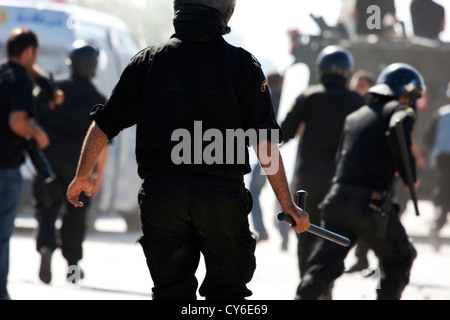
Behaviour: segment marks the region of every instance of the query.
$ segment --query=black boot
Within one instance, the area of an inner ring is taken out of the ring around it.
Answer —
[[[39,251],[41,255],[41,263],[39,273],[39,277],[42,282],[46,284],[50,284],[52,278],[51,267],[51,262],[53,251],[53,250],[47,247],[42,247]]]

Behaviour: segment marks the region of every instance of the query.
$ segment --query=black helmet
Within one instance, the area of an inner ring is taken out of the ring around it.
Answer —
[[[219,11],[222,15],[226,24],[229,22],[234,12],[236,4],[236,0],[174,0],[174,8],[176,11],[178,7],[182,5],[202,5],[210,7],[215,9]]]
[[[408,97],[414,104],[424,93],[426,89],[425,83],[421,74],[413,67],[404,63],[394,63],[385,68],[380,75],[375,86],[369,89],[369,93],[377,94],[383,96],[397,97],[404,96]]]
[[[70,65],[73,71],[79,72],[84,74],[90,78],[94,78],[95,76],[97,65],[98,63],[99,51],[97,47],[83,40],[78,40],[74,42],[72,51],[70,52],[68,60],[68,65]]]
[[[317,59],[316,63],[320,77],[330,74],[343,76],[347,80],[350,76],[353,71],[354,65],[354,60],[352,54],[346,49],[342,47],[333,45],[325,48],[321,51]]]

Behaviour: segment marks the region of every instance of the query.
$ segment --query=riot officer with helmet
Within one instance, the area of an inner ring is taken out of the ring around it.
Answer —
[[[34,191],[35,195],[38,226],[37,239],[37,249],[41,255],[41,261],[39,276],[44,283],[49,284],[52,278],[51,267],[51,260],[53,252],[60,244],[63,256],[67,261],[69,267],[78,266],[78,262],[82,259],[82,245],[85,235],[87,214],[89,199],[83,195],[87,205],[83,208],[75,208],[67,203],[65,196],[66,191],[76,170],[85,135],[92,122],[89,114],[92,107],[99,103],[103,103],[106,99],[91,82],[95,76],[100,52],[97,47],[83,40],[78,40],[74,44],[67,61],[71,71],[71,75],[68,79],[56,82],[55,86],[63,91],[66,99],[62,105],[54,107],[47,105],[44,94],[40,94],[37,98],[37,118],[40,124],[48,133],[51,143],[45,152],[51,166],[56,175],[56,180],[47,185],[43,185],[39,179],[35,180]],[[102,152],[96,167],[95,186],[94,192],[99,191],[108,152],[106,147]],[[55,228],[55,222],[62,206],[66,206],[62,219],[62,224],[59,234]]]
[[[376,254],[380,262],[380,281],[377,293],[380,300],[399,300],[403,291],[409,281],[410,272],[416,253],[398,216],[399,207],[391,201],[391,189],[397,171],[407,186],[407,168],[410,167],[410,174],[416,182],[415,162],[411,150],[411,134],[416,114],[415,104],[425,90],[423,78],[417,70],[406,64],[396,63],[387,67],[380,75],[376,85],[370,89],[369,103],[348,116],[345,123],[342,140],[338,154],[338,163],[332,186],[321,206],[321,212],[325,228],[332,230],[349,238],[353,245],[361,238]],[[298,289],[298,299],[318,299],[329,290],[330,286],[344,272],[344,260],[351,247],[345,248],[326,241],[321,243],[310,259],[309,268]],[[403,157],[400,153],[401,149],[406,150]]]
[[[297,134],[301,134],[300,145],[298,150],[297,161],[291,188],[294,192],[303,189],[308,190],[308,211],[312,223],[320,226],[320,213],[318,207],[328,190],[335,171],[335,159],[344,122],[346,116],[365,104],[364,99],[358,94],[350,90],[347,86],[353,70],[354,65],[353,56],[347,49],[337,46],[329,46],[322,50],[317,59],[317,67],[321,83],[310,87],[297,98],[291,110],[282,124],[282,128],[284,135],[284,143],[294,138]],[[308,267],[308,258],[318,238],[311,234],[304,233],[298,235],[298,253],[300,277],[304,275]]]
[[[153,295],[154,300],[195,300],[198,284],[195,276],[201,252],[205,258],[206,276],[198,292],[207,299],[243,299],[253,293],[247,288],[256,267],[254,252],[256,241],[249,229],[248,214],[251,210],[251,197],[244,184],[244,175],[250,172],[247,144],[253,146],[282,207],[297,223],[296,232],[304,232],[309,226],[308,215],[293,202],[278,148],[281,132],[275,118],[268,85],[258,61],[248,51],[229,45],[222,36],[230,32],[228,23],[235,9],[236,0],[175,0],[174,35],[167,42],[144,49],[133,58],[125,70],[106,104],[96,106],[92,111],[94,123],[89,130],[76,175],[67,192],[67,198],[76,208],[84,205],[79,198],[81,191],[90,194],[92,168],[97,155],[106,143],[125,128],[136,125],[136,154],[139,175],[144,181],[138,196],[143,235],[140,240],[154,284]],[[222,145],[229,131],[236,132],[253,132],[255,140],[240,145]],[[205,154],[211,155],[211,143],[214,147],[214,158],[205,158]],[[271,167],[278,162],[279,168]]]

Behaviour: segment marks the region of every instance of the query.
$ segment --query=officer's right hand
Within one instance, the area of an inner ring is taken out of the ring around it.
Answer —
[[[92,178],[90,177],[88,178],[75,178],[69,186],[67,192],[66,196],[68,201],[75,207],[83,207],[84,203],[79,200],[79,197],[82,192],[84,192],[86,196],[92,196],[93,184]]]
[[[282,210],[284,213],[290,215],[294,220],[296,224],[295,226],[291,225],[291,228],[297,232],[297,233],[301,233],[306,232],[309,228],[310,227],[309,214],[305,211],[298,207],[298,206],[295,205],[291,207],[292,208]]]

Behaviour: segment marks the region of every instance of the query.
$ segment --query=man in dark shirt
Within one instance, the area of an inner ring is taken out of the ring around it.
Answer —
[[[436,3],[432,0],[412,0],[410,8],[414,32],[416,36],[428,38],[433,39],[438,39],[439,35],[445,28],[445,11],[444,7]]]
[[[372,96],[368,105],[362,107],[348,116],[345,123],[342,140],[338,154],[338,163],[332,187],[321,205],[321,211],[325,227],[349,238],[354,246],[359,238],[371,248],[380,260],[381,276],[377,299],[400,299],[402,293],[409,281],[410,272],[416,253],[399,219],[397,206],[391,202],[390,192],[397,171],[406,183],[408,178],[400,150],[400,137],[397,130],[403,130],[406,143],[407,156],[413,169],[412,176],[416,179],[415,164],[411,149],[411,134],[415,117],[415,103],[424,91],[424,83],[420,74],[411,66],[404,64],[393,64],[385,69],[380,76],[377,84],[369,90]],[[345,248],[329,243],[321,242],[317,249],[311,257],[310,266],[298,290],[298,299],[317,299],[328,292],[331,285],[344,272],[344,260],[351,247]]]
[[[283,210],[297,220],[296,232],[303,232],[310,226],[307,214],[295,205],[292,198],[277,144],[282,135],[274,116],[268,85],[258,62],[247,51],[229,45],[221,36],[231,31],[227,24],[234,11],[235,0],[175,0],[174,36],[168,42],[147,48],[134,57],[123,73],[110,98],[104,106],[98,105],[92,113],[95,122],[87,135],[76,176],[67,193],[68,200],[77,207],[84,204],[77,199],[81,191],[90,196],[92,187],[91,174],[95,160],[107,141],[117,135],[122,129],[137,124],[136,154],[139,174],[144,180],[139,196],[143,236],[140,240],[154,284],[153,293],[155,299],[196,299],[197,281],[195,275],[201,252],[205,258],[207,272],[199,293],[209,299],[242,299],[252,294],[246,285],[252,278],[256,267],[254,253],[256,242],[249,229],[248,214],[251,209],[251,197],[245,188],[243,175],[250,172],[247,144],[253,145]]]
[[[45,129],[49,136],[51,145],[44,151],[56,176],[56,180],[45,186],[39,176],[35,179],[34,194],[35,192],[38,225],[37,240],[37,249],[41,255],[41,264],[39,274],[40,279],[47,284],[51,282],[51,259],[53,251],[57,248],[60,242],[62,253],[70,268],[74,268],[82,258],[82,244],[85,236],[86,222],[89,199],[83,196],[86,206],[82,208],[76,208],[66,204],[61,226],[59,241],[55,227],[55,223],[61,208],[66,202],[65,193],[76,171],[81,148],[86,134],[92,122],[90,111],[93,106],[105,102],[106,98],[98,92],[91,81],[95,76],[98,60],[99,52],[97,48],[82,40],[74,42],[74,47],[69,56],[71,71],[71,78],[56,83],[56,87],[63,91],[65,95],[65,101],[62,105],[52,108],[47,104],[42,93],[38,98],[37,109],[37,118],[40,125]],[[94,194],[99,190],[108,153],[107,146],[102,152],[96,170]]]
[[[0,300],[9,299],[9,295],[7,291],[7,279],[9,268],[9,241],[14,229],[14,222],[18,209],[22,186],[22,179],[19,166],[25,161],[24,155],[27,145],[26,137],[35,140],[39,148],[46,148],[49,143],[48,134],[33,120],[33,82],[29,75],[38,58],[39,50],[38,37],[30,30],[16,27],[11,33],[7,42],[7,61],[0,65]]]
[[[331,46],[324,49],[319,55],[317,63],[321,83],[310,87],[296,99],[295,103],[282,124],[282,129],[284,133],[284,143],[296,136],[300,132],[301,136],[292,186],[294,192],[303,189],[309,191],[308,202],[308,207],[311,223],[320,225],[320,214],[318,206],[325,196],[328,190],[335,171],[335,161],[341,133],[346,116],[365,104],[364,99],[357,93],[350,91],[347,87],[354,65],[353,58],[350,52],[342,47]],[[300,275],[302,278],[308,267],[307,261],[318,238],[311,234],[298,234],[298,251]]]

